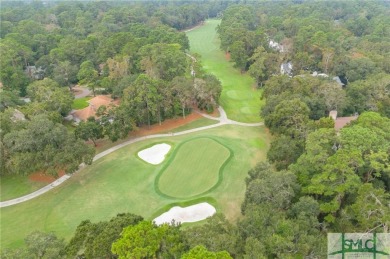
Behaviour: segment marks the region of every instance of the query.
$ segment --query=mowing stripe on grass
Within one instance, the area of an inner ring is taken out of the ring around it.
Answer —
[[[183,142],[173,151],[172,155],[161,170],[155,181],[155,188],[157,193],[165,198],[176,199],[185,199],[199,197],[213,190],[222,182],[223,174],[223,170],[225,166],[230,160],[233,155],[232,150],[213,137],[197,137]]]
[[[219,24],[221,20],[207,20],[204,25],[186,33],[190,43],[191,52],[200,54],[202,57],[201,61],[204,69],[208,72],[213,74],[221,81],[223,89],[220,100],[220,103],[226,111],[228,118],[236,121],[253,123],[261,121],[259,114],[262,102],[260,98],[262,90],[256,89],[254,80],[247,74],[242,74],[239,70],[234,68],[232,63],[227,60],[224,52],[219,49],[220,41],[216,32],[216,28]]]
[[[233,125],[222,125],[222,126],[188,134],[166,138],[148,139],[125,146],[108,155],[97,160],[91,165],[81,170],[62,185],[45,194],[27,202],[4,208],[0,208],[0,245],[2,249],[19,247],[23,246],[23,238],[35,230],[55,232],[59,237],[64,238],[68,241],[81,221],[88,219],[92,222],[97,222],[110,219],[119,213],[128,212],[140,215],[148,219],[152,219],[157,216],[155,212],[170,208],[176,204],[183,206],[199,198],[210,203],[220,212],[224,213],[228,219],[235,220],[240,216],[240,205],[244,198],[245,188],[245,180],[248,170],[254,166],[256,162],[265,159],[265,152],[268,145],[268,139],[263,127],[245,127]],[[162,165],[154,166],[140,160],[137,156],[137,152],[147,146],[168,141],[177,147],[183,142],[198,137],[212,137],[222,145],[230,147],[233,157],[220,169],[220,182],[205,194],[187,199],[169,199],[157,193],[155,187],[157,177],[172,154],[167,159]],[[215,199],[215,203],[211,203],[208,199]]]

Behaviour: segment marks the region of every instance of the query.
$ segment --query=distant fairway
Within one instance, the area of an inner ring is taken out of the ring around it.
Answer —
[[[239,70],[233,68],[233,63],[226,60],[224,52],[219,49],[219,40],[215,29],[220,22],[220,20],[207,20],[204,25],[189,32],[187,34],[190,44],[190,51],[201,55],[201,61],[205,70],[217,76],[222,83],[223,89],[221,96],[220,103],[226,111],[228,118],[234,120],[242,122],[258,122],[262,120],[259,116],[261,104],[260,96],[262,91],[254,89],[254,80],[247,74],[241,74]]]
[[[183,143],[175,150],[173,156],[167,164],[167,168],[163,169],[156,181],[156,185],[161,193],[168,196],[178,198],[189,198],[203,193],[209,190],[214,186],[216,186],[223,172],[223,165],[227,162],[231,155],[230,150],[211,138],[198,138]]]

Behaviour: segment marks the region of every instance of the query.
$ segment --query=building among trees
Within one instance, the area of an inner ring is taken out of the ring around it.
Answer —
[[[344,117],[337,117],[337,112],[336,110],[332,110],[331,112],[330,110],[329,117],[330,117],[334,120],[335,124],[334,125],[336,131],[338,131],[342,128],[348,124],[352,121],[356,120],[358,117],[358,115],[356,113],[354,116]]]

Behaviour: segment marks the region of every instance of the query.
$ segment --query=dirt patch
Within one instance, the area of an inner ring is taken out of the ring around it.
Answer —
[[[167,119],[163,121],[161,125],[157,124],[151,125],[150,127],[146,126],[142,126],[137,130],[130,133],[130,136],[142,136],[161,133],[162,132],[166,132],[187,124],[196,120],[203,117],[202,115],[197,112],[193,111],[191,114],[187,115],[185,119],[182,118],[184,117],[180,117],[172,119]],[[211,116],[218,118],[220,115],[218,109],[214,109],[213,113],[207,114]],[[204,111],[200,111],[200,112],[205,113]]]
[[[96,147],[95,147],[97,154],[111,147],[119,144],[134,138],[148,135],[157,134],[163,132],[168,132],[174,129],[187,124],[196,120],[202,117],[200,114],[193,112],[184,118],[180,117],[173,119],[167,119],[163,121],[161,125],[157,124],[149,126],[151,127],[145,126],[139,127],[137,130],[130,132],[128,137],[125,139],[121,139],[114,143],[107,139],[101,139],[96,142]],[[93,146],[93,141],[87,141],[86,143]]]
[[[30,175],[29,176],[29,180],[33,181],[34,182],[39,182],[50,183],[54,181],[60,177],[64,175],[65,175],[65,171],[62,170],[58,172],[58,176],[56,177],[41,172],[37,172]]]
[[[139,127],[137,130],[130,132],[127,138],[121,139],[114,143],[107,139],[101,139],[96,141],[96,147],[95,147],[97,154],[107,149],[129,140],[135,138],[148,135],[163,133],[167,133],[179,127],[187,124],[197,120],[204,117],[198,113],[194,111],[183,119],[182,117],[178,117],[173,119],[168,119],[164,120],[160,126],[159,124],[151,125],[149,128],[147,125]],[[210,116],[219,117],[219,112],[216,108],[213,113],[209,114]],[[93,141],[87,141],[86,143],[93,146]]]
[[[215,110],[211,113],[206,115],[208,115],[216,118],[218,118],[220,117],[220,114],[218,109],[214,109]]]
[[[231,57],[231,56],[230,52],[226,52],[225,55],[226,60],[229,61],[230,61]]]
[[[135,137],[156,134],[163,132],[169,131],[189,123],[198,119],[202,117],[200,114],[194,112],[190,114],[184,119],[182,117],[173,119],[168,119],[164,121],[161,125],[157,124],[153,125],[149,127],[147,126],[143,126],[136,130],[130,133],[130,136],[134,136]]]

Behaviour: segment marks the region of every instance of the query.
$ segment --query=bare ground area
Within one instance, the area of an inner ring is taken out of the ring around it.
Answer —
[[[230,52],[226,52],[225,55],[226,60],[229,61],[230,61],[231,56]]]
[[[29,179],[34,182],[39,182],[50,183],[63,176],[64,174],[65,176],[65,172],[63,170],[58,172],[58,176],[56,177],[41,172],[37,172],[30,175],[29,174]]]

